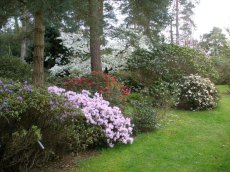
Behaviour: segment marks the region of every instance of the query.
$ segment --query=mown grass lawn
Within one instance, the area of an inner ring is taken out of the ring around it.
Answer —
[[[160,172],[226,172],[230,171],[230,95],[223,95],[216,110],[200,112],[178,111],[177,110],[169,112],[169,123],[157,131],[150,133],[140,135],[136,137],[133,145],[119,145],[112,149],[103,149],[100,154],[81,161],[76,168],[76,171],[89,172]],[[224,86],[218,88],[222,91],[227,90]]]

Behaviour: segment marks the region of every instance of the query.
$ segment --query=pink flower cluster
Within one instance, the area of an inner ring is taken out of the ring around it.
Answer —
[[[121,110],[117,107],[111,107],[109,106],[109,102],[103,99],[103,98],[100,94],[96,93],[93,96],[89,91],[83,90],[82,93],[78,94],[76,92],[70,91],[66,91],[65,89],[56,87],[57,86],[53,86],[48,88],[48,91],[56,94],[65,96],[76,108],[80,108],[84,114],[88,123],[101,126],[103,129],[107,138],[107,142],[111,148],[112,146],[113,148],[115,142],[121,142],[125,144],[132,144],[133,140],[134,139],[130,136],[132,135],[133,126],[131,123],[130,118],[126,118],[122,115]]]

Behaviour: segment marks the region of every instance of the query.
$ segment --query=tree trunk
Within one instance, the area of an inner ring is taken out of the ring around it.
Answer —
[[[179,0],[176,0],[176,44],[179,45]]]
[[[91,64],[91,71],[102,71],[101,54],[100,50],[100,46],[102,42],[103,24],[103,0],[89,0],[89,16],[90,34],[90,46]]]
[[[44,59],[43,61],[44,55],[44,40],[45,26],[43,25],[42,16],[42,12],[43,11],[39,10],[35,13],[35,29],[34,33],[35,39],[35,45],[33,57],[33,83],[35,86],[42,87],[44,84]]]
[[[23,36],[21,42],[21,49],[20,58],[23,63],[25,60],[25,56],[26,58],[27,53],[28,37],[27,39],[28,25],[29,19],[28,12],[25,6],[22,11],[22,16],[21,20],[22,24],[22,28]]]
[[[15,29],[16,33],[19,33],[20,30],[17,16],[14,16],[15,24]]]
[[[173,32],[173,19],[171,19],[170,24],[170,41],[172,45],[174,43]]]
[[[21,43],[21,47],[20,60],[23,62],[25,62],[26,53],[27,45],[27,39],[23,37]]]

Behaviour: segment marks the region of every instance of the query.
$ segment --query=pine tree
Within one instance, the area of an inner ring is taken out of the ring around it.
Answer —
[[[123,13],[127,15],[126,21],[126,25],[129,27],[134,27],[140,30],[140,32],[144,33],[144,35],[147,35],[153,45],[160,41],[159,40],[159,34],[162,29],[167,25],[169,21],[168,8],[170,4],[170,0],[125,0],[122,5],[124,6],[123,9]]]
[[[230,50],[230,46],[227,39],[226,35],[222,32],[222,29],[215,27],[208,33],[203,35],[202,34],[201,40],[199,44],[201,49],[207,54],[211,56],[226,56],[227,54],[229,55]]]
[[[89,14],[90,36],[90,45],[91,63],[91,71],[102,71],[101,56],[100,47],[102,42],[103,30],[103,0],[89,0]]]
[[[170,35],[171,43],[175,42],[174,41],[174,36],[173,34],[175,29],[175,34],[176,44],[182,44],[188,46],[190,46],[190,42],[193,40],[191,38],[194,27],[195,29],[195,24],[192,18],[193,14],[194,16],[194,12],[193,10],[198,2],[197,0],[172,0],[171,7],[171,18],[172,20],[170,26]]]

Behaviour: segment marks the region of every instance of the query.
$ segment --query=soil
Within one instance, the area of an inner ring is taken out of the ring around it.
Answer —
[[[30,171],[33,172],[72,172],[76,171],[76,169],[80,161],[99,154],[99,151],[91,150],[92,151],[88,151],[76,154],[73,153],[63,156],[62,159],[59,160],[54,162],[50,162],[42,167],[40,168],[36,168]]]

